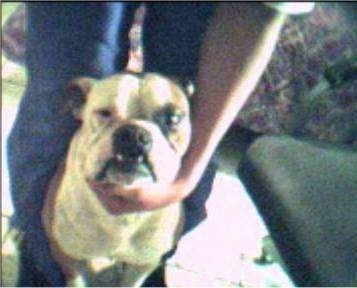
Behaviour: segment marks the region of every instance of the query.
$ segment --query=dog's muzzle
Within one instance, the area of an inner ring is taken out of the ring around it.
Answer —
[[[150,133],[145,129],[139,126],[129,124],[119,128],[114,134],[113,139],[113,148],[114,154],[124,158],[125,159],[139,159],[146,156],[152,147],[152,138]]]
[[[157,180],[152,166],[148,158],[148,155],[152,147],[153,140],[150,132],[139,126],[131,124],[127,124],[119,128],[114,132],[112,144],[113,157],[107,161],[101,172],[97,175],[96,180],[105,180],[107,173],[121,173],[139,177],[144,176],[147,174],[153,178],[153,182]]]

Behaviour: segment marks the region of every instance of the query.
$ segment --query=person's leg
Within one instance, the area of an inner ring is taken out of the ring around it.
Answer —
[[[214,12],[216,4],[213,3],[185,2],[183,3],[152,3],[147,6],[147,12],[143,29],[144,59],[144,66],[146,71],[154,71],[171,76],[188,78],[193,80],[197,77],[199,50],[208,23]]]
[[[32,264],[27,261],[23,261],[22,276],[33,271],[26,270],[24,266],[36,265],[36,270],[40,271],[45,274],[50,285],[62,286],[64,279],[56,264],[51,258],[47,238],[42,228],[40,215],[42,208],[44,191],[58,164],[64,156],[70,139],[78,124],[65,109],[67,99],[62,90],[69,80],[77,76],[84,75],[97,78],[112,74],[125,67],[129,45],[127,35],[133,11],[133,4],[123,3],[93,3],[27,3],[27,18],[28,16],[26,39],[27,50],[26,61],[28,72],[28,84],[20,105],[18,115],[8,141],[8,152],[11,192],[15,209],[14,224],[24,231],[24,241],[22,245],[27,260],[33,258]],[[36,277],[20,277],[20,286],[37,286]]]
[[[198,61],[201,42],[209,20],[214,12],[215,4],[189,3],[151,3],[146,5],[146,15],[143,28],[144,68],[145,72],[149,71],[161,73],[167,76],[185,80],[195,80],[198,69]],[[206,213],[205,204],[210,194],[217,167],[216,161],[212,159],[196,189],[184,202],[186,217],[183,235],[190,231],[206,218]],[[150,287],[164,286],[163,266],[161,266],[148,278],[144,285]],[[171,256],[173,251],[164,256],[164,260]]]
[[[184,80],[195,80],[198,69],[199,52],[202,40],[209,21],[213,14],[215,9],[215,4],[188,2],[183,3],[150,3],[147,7],[143,30],[144,60],[144,70],[162,73],[162,74]],[[183,232],[186,233],[200,223],[206,216],[205,203],[211,191],[216,169],[216,162],[212,160],[196,189],[185,201],[186,219],[186,224]]]

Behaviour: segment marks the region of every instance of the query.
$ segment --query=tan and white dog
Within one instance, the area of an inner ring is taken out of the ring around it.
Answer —
[[[147,212],[127,213],[116,215],[107,210],[99,199],[101,189],[93,189],[94,186],[116,185],[119,195],[125,203],[125,193],[120,195],[121,190],[126,191],[130,188],[140,187],[157,182],[173,182],[180,167],[181,159],[189,145],[191,130],[188,96],[189,92],[175,82],[155,73],[134,74],[130,73],[122,73],[100,80],[81,78],[73,81],[69,86],[72,102],[76,108],[76,115],[83,122],[71,141],[66,160],[50,184],[46,197],[42,217],[46,232],[50,240],[53,255],[63,270],[69,286],[140,286],[154,269],[158,266],[163,255],[172,249],[176,244],[183,227],[184,217],[181,203],[173,204],[163,208]]]

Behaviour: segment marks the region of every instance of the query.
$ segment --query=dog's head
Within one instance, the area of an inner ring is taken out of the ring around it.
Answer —
[[[105,184],[114,184],[126,188],[142,187],[148,183],[163,182],[169,183],[173,181],[180,167],[182,157],[188,148],[191,132],[188,96],[193,92],[174,81],[155,73],[134,74],[128,73],[122,73],[100,80],[81,78],[72,81],[68,88],[75,115],[83,122],[76,136],[76,144],[75,155],[69,157],[76,157],[75,165],[88,181],[93,181]]]

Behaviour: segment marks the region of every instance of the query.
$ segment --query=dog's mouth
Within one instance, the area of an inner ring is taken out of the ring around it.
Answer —
[[[102,168],[95,177],[95,180],[99,182],[107,182],[115,184],[118,183],[124,185],[129,185],[137,181],[144,181],[157,182],[157,177],[152,164],[149,160],[147,155],[142,155],[133,157],[125,156],[125,157],[119,154],[114,156],[104,163]]]

